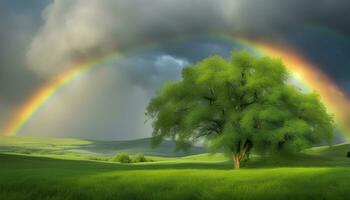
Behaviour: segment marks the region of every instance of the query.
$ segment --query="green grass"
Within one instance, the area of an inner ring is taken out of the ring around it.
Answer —
[[[330,147],[326,146],[316,147],[306,150],[307,153],[314,155],[319,155],[331,157],[343,157],[347,156],[347,153],[350,152],[350,143],[345,143],[347,144],[340,144],[334,145]]]
[[[131,154],[134,154],[138,152],[142,152],[148,155],[154,156],[171,157],[183,156],[197,154],[207,152],[205,148],[196,147],[187,152],[174,152],[175,145],[169,141],[165,141],[156,148],[151,148],[150,143],[150,138],[125,141],[100,141],[76,139],[60,138],[30,137],[17,136],[15,137],[0,137],[0,153],[14,153],[38,156],[54,156],[57,158],[69,158],[78,159],[95,158],[107,156],[111,156],[118,152],[127,152]]]
[[[347,199],[350,195],[350,172],[349,163],[340,166],[339,161],[327,166],[317,166],[322,160],[309,160],[308,166],[299,165],[289,166],[283,161],[279,161],[281,166],[277,166],[273,163],[266,165],[270,158],[262,165],[258,158],[244,169],[238,170],[232,170],[231,163],[226,161],[222,155],[209,156],[202,155],[180,158],[171,158],[149,163],[121,164],[86,161],[63,160],[39,157],[34,157],[15,155],[0,155],[0,199],[12,200],[31,199],[35,200],[48,199],[79,199],[83,200],[98,199]]]
[[[331,147],[319,147],[309,149],[299,155],[287,156],[255,156],[239,170],[233,170],[231,162],[222,154],[202,154],[179,157],[169,157],[149,156],[154,162],[126,164],[91,160],[86,155],[98,157],[105,154],[81,154],[77,153],[73,154],[67,153],[67,148],[63,155],[34,153],[18,155],[14,154],[0,154],[0,200],[11,200],[72,200],[119,199],[123,200],[140,199],[182,199],[294,199],[350,199],[350,159],[346,157],[346,152],[350,150],[350,143]],[[62,146],[79,149],[86,144],[79,140],[63,140],[58,146],[58,141],[50,141],[56,144],[55,148]],[[39,138],[33,142],[17,141],[17,148],[38,146]],[[45,145],[44,139],[39,144],[44,148],[52,148]],[[8,143],[10,147],[15,146],[13,141]]]

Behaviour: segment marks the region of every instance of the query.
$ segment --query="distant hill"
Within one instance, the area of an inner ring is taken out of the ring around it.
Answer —
[[[207,149],[203,147],[194,147],[186,152],[174,152],[175,146],[173,142],[165,140],[156,148],[151,148],[151,139],[147,138],[123,141],[100,141],[79,139],[63,138],[35,137],[25,137],[17,136],[15,137],[0,137],[0,153],[13,153],[26,154],[49,155],[56,155],[63,156],[65,155],[79,157],[107,157],[119,152],[125,152],[132,154],[139,152],[142,152],[147,155],[152,156],[172,157],[193,155],[207,153]],[[337,158],[344,158],[350,150],[350,143],[344,143],[331,146],[323,146],[310,148],[305,150],[305,153],[315,155]]]
[[[117,152],[127,152],[131,154],[142,152],[147,155],[160,156],[167,156],[171,157],[178,156],[182,156],[198,154],[207,152],[207,149],[202,147],[194,147],[186,152],[174,152],[175,146],[172,141],[164,141],[156,148],[151,148],[151,138],[140,139],[124,141],[99,141],[78,139],[62,138],[32,137],[25,137],[18,136],[14,137],[0,137],[0,152],[30,154],[55,154],[59,155],[64,154],[75,154],[79,155],[83,154],[96,155],[111,155]]]
[[[350,143],[342,143],[344,144],[339,144],[331,146],[324,146],[311,148],[305,151],[308,153],[313,155],[317,155],[330,157],[335,158],[343,158],[347,156],[348,152],[350,152]]]
[[[124,141],[94,141],[90,144],[82,148],[88,150],[97,152],[110,154],[116,151],[124,151],[132,153],[142,152],[149,155],[166,156],[181,156],[198,154],[207,152],[207,149],[202,147],[192,147],[189,151],[185,152],[181,151],[182,152],[175,152],[175,144],[171,141],[166,140],[161,143],[157,148],[151,148],[151,138],[145,138],[141,139],[132,140]]]

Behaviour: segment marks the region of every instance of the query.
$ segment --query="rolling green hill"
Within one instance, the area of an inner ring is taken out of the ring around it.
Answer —
[[[221,154],[213,156],[202,154],[176,158],[171,156],[158,161],[143,163],[125,164],[76,160],[67,160],[17,155],[0,155],[0,199],[13,200],[96,200],[113,199],[172,200],[185,199],[198,200],[208,199],[212,200],[221,199],[303,199],[308,200],[317,199],[347,199],[350,195],[350,161],[344,158],[342,162],[331,160],[320,160],[317,156],[313,159],[306,159],[298,156],[286,163],[287,158],[280,162],[275,159],[264,159],[264,163],[258,159],[252,160],[251,164],[240,170],[232,170],[232,164]]]
[[[195,151],[191,151],[188,156],[170,157],[168,155],[177,155],[173,151],[173,144],[166,140],[157,150],[149,148],[149,139],[144,139],[129,141],[119,141],[107,142],[73,139],[46,138],[7,137],[0,140],[0,199],[13,200],[58,200],[63,199],[67,200],[134,199],[163,199],[175,200],[182,199],[302,199],[347,199],[350,195],[350,158],[345,157],[350,148],[350,144],[335,145],[331,147],[314,147],[296,155],[270,156],[263,156],[253,155],[250,161],[243,164],[242,170],[232,170],[232,163],[227,157],[220,153],[214,155],[203,153],[206,149],[197,147]],[[139,151],[146,152],[152,158],[153,162],[123,164],[100,160],[91,159],[91,157],[107,157],[119,151],[126,151],[130,153]],[[159,157],[164,154],[168,157]]]
[[[348,152],[350,152],[350,143],[346,143],[344,144],[340,144],[334,145],[330,147],[326,146],[316,147],[306,150],[306,152],[312,155],[319,155],[332,157],[337,158],[342,158],[347,156]]]
[[[151,139],[149,138],[125,141],[100,141],[76,139],[62,138],[29,137],[0,137],[0,152],[7,153],[32,154],[41,155],[52,155],[91,156],[110,156],[118,152],[127,152],[131,154],[142,152],[147,155],[158,156],[168,156],[172,157],[177,156],[184,156],[208,152],[204,147],[194,147],[187,152],[174,152],[175,147],[172,141],[164,141],[156,148],[151,148]]]

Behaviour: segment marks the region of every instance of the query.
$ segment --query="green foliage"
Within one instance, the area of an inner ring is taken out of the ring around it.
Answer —
[[[110,159],[112,162],[129,163],[149,162],[153,161],[152,159],[148,159],[144,154],[140,152],[135,154],[136,155],[130,156],[129,155],[129,154],[125,152],[120,152],[122,153],[118,153]]]
[[[347,154],[347,157],[350,158],[350,150]]]
[[[331,141],[333,134],[333,119],[327,112],[318,95],[314,93],[303,93],[293,86],[287,83],[289,74],[281,61],[267,57],[257,58],[244,51],[233,54],[231,61],[218,56],[212,56],[190,67],[184,68],[182,72],[182,80],[165,84],[160,93],[151,100],[147,108],[146,115],[153,120],[153,145],[157,145],[165,138],[170,138],[175,141],[178,150],[187,149],[200,138],[205,138],[213,150],[223,149],[235,155],[235,159],[241,160],[246,158],[253,147],[257,151],[266,153],[279,152],[295,152],[323,141]]]
[[[132,157],[132,161],[137,163],[138,162],[147,162],[147,160],[144,154],[140,152],[136,154]]]
[[[127,154],[129,153],[123,152],[121,153],[119,153],[114,156],[111,160],[111,161],[115,162],[126,163],[130,163],[131,161],[131,159],[129,155]]]

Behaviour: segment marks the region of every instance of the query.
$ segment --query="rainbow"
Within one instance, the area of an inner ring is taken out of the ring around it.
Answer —
[[[342,124],[346,131],[349,132],[350,126],[346,121],[349,118],[348,113],[350,113],[350,102],[343,92],[339,89],[337,85],[330,80],[324,73],[317,69],[305,58],[294,51],[290,48],[285,48],[275,45],[258,41],[248,40],[242,37],[230,36],[224,35],[226,36],[218,36],[232,41],[237,42],[262,54],[281,59],[291,73],[309,87],[317,91],[320,95],[322,100],[330,112],[334,114],[337,121]],[[8,136],[12,136],[16,135],[41,107],[61,89],[76,79],[83,76],[99,65],[109,60],[121,57],[121,53],[115,52],[103,57],[92,61],[74,65],[67,70],[55,77],[44,86],[36,91],[34,95],[30,98],[15,112],[13,116],[6,125],[3,131],[4,135]]]
[[[120,53],[113,53],[93,61],[77,64],[70,68],[66,71],[56,76],[44,86],[40,88],[36,91],[34,95],[27,100],[19,109],[14,115],[6,126],[3,132],[5,136],[12,136],[17,134],[22,128],[32,117],[37,110],[41,107],[53,96],[61,89],[66,86],[74,80],[85,75],[98,65],[106,61],[120,57]]]
[[[292,49],[277,47],[268,44],[262,43],[257,43],[256,46],[259,49],[266,55],[277,58],[281,59],[293,76],[302,81],[305,85],[314,90],[320,95],[321,100],[325,105],[329,112],[329,113],[333,114],[336,122],[343,131],[344,133],[349,134],[350,132],[350,101],[348,98],[334,82],[329,78],[323,72],[319,70],[310,62],[301,55],[298,54]]]

